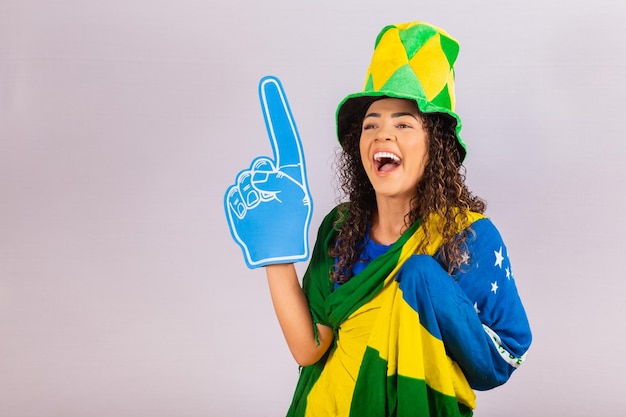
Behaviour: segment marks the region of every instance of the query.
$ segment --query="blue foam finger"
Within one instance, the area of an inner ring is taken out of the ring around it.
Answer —
[[[246,207],[244,203],[243,204],[243,199],[239,191],[238,187],[234,186],[230,186],[225,195],[225,208],[228,214],[234,213],[240,219],[244,217],[246,212]]]
[[[306,181],[304,159],[300,137],[282,85],[276,77],[266,76],[259,82],[259,96],[263,113],[277,168],[288,173],[301,184],[306,186]]]
[[[247,266],[253,268],[271,264],[288,263],[306,260],[309,256],[308,231],[312,214],[312,201],[307,183],[304,154],[297,128],[280,81],[275,77],[269,76],[261,79],[259,86],[259,96],[274,159],[263,157],[255,158],[247,170],[240,171],[237,177],[237,184],[230,187],[225,196],[224,205],[230,230],[234,240],[242,249]]]

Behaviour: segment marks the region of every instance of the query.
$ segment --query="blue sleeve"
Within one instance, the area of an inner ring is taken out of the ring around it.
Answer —
[[[528,320],[517,290],[506,248],[498,231],[489,219],[482,219],[475,222],[465,244],[467,260],[462,268],[454,273],[453,277],[466,300],[464,312],[454,311],[456,315],[473,315],[479,319],[480,327],[476,327],[477,320],[469,320],[473,325],[468,329],[459,329],[455,322],[463,322],[460,317],[455,317],[440,309],[440,322],[444,342],[452,357],[459,363],[472,387],[479,390],[486,390],[502,384],[508,380],[513,371],[519,367],[525,358],[532,339]]]

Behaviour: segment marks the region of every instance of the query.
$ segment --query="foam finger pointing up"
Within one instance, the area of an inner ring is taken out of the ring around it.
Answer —
[[[259,95],[268,133],[274,154],[276,168],[281,169],[288,167],[299,167],[296,174],[300,178],[295,178],[297,181],[302,182],[304,158],[302,152],[302,148],[296,125],[280,81],[276,77],[268,76],[261,79],[259,86]]]

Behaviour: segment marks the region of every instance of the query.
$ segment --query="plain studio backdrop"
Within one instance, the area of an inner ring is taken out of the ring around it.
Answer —
[[[478,395],[477,416],[619,416],[626,410],[626,374],[624,309],[624,180],[626,176],[623,101],[626,96],[625,2],[616,0],[558,2],[549,0],[440,2],[412,1],[271,1],[129,0],[93,1],[0,0],[0,417],[111,417],[282,416],[289,405],[298,374],[274,315],[263,270],[248,270],[229,233],[223,210],[223,193],[254,157],[271,153],[258,100],[258,79],[270,73],[281,78],[297,122],[306,154],[314,211],[310,236],[312,241],[322,217],[336,202],[332,163],[336,147],[334,112],[341,98],[362,88],[376,35],[384,25],[422,19],[443,27],[461,42],[457,68],[457,110],[464,122],[463,137],[470,148],[466,162],[469,187],[489,203],[488,213],[503,234],[535,337],[527,361],[505,386]]]

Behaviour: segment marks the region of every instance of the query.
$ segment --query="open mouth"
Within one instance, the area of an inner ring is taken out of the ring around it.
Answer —
[[[377,171],[382,172],[387,172],[391,171],[400,165],[401,159],[396,155],[392,153],[388,152],[378,152],[374,154],[374,160],[375,166]]]

